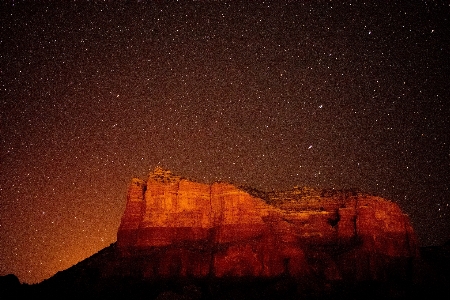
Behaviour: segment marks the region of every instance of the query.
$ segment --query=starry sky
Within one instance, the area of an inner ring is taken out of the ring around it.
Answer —
[[[296,185],[326,188],[356,188],[394,201],[408,214],[422,245],[439,245],[450,239],[450,21],[450,7],[447,1],[280,1],[255,3],[251,1],[172,1],[92,1],[8,1],[0,6],[0,275],[15,273],[22,282],[36,283],[72,265],[114,242],[125,204],[127,186],[132,177],[146,178],[150,170],[159,165],[183,176],[208,183],[220,180],[270,191],[287,189]]]

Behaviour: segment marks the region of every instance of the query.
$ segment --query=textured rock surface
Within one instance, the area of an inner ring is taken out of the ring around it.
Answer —
[[[305,188],[277,193],[250,193],[226,183],[215,183],[211,185],[189,181],[173,175],[168,171],[157,168],[149,177],[147,182],[134,178],[129,187],[125,212],[118,232],[117,245],[122,257],[143,257],[140,267],[143,276],[149,278],[172,277],[273,277],[287,275],[294,277],[312,276],[325,280],[389,280],[397,278],[405,279],[412,276],[413,261],[418,255],[417,241],[407,216],[403,214],[397,205],[382,198],[360,194],[352,191],[342,192],[323,192]]]

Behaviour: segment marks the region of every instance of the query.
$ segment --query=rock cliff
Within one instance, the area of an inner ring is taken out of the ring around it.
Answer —
[[[117,246],[122,257],[141,257],[140,271],[145,278],[200,277],[232,278],[289,276],[297,278],[312,277],[327,281],[406,280],[412,276],[413,261],[418,257],[417,241],[408,218],[396,204],[378,197],[363,194],[353,191],[339,192],[297,188],[284,192],[263,193],[239,188],[227,183],[204,184],[183,179],[157,167],[146,182],[134,178],[129,186],[126,206],[117,235]]]

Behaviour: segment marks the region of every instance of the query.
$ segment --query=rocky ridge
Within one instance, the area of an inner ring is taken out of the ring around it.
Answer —
[[[201,277],[231,278],[288,276],[298,278],[312,276],[324,281],[408,280],[412,279],[414,262],[418,257],[418,247],[416,238],[408,218],[396,204],[381,198],[352,191],[341,192],[296,188],[284,192],[258,193],[246,191],[227,183],[204,184],[184,179],[160,168],[156,168],[149,176],[148,180],[133,179],[128,190],[126,207],[117,235],[117,246],[122,257],[152,257],[148,260],[143,259],[138,272],[145,278]]]

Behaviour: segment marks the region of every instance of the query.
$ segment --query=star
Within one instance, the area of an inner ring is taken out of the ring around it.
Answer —
[[[445,217],[449,209],[449,134],[448,101],[450,89],[445,77],[450,58],[447,54],[447,8],[444,3],[405,5],[396,1],[380,6],[378,2],[350,3],[278,1],[272,4],[219,2],[212,5],[193,3],[132,3],[126,6],[114,3],[68,5],[56,2],[42,6],[16,2],[2,5],[2,76],[0,108],[1,129],[0,150],[0,243],[2,272],[17,274],[21,281],[31,283],[39,282],[93,254],[116,240],[117,228],[124,209],[128,182],[133,177],[145,179],[149,170],[160,164],[178,174],[206,182],[230,181],[263,190],[284,190],[297,185],[330,188],[353,187],[395,201],[410,218],[422,245],[443,244],[450,235],[449,221]]]

